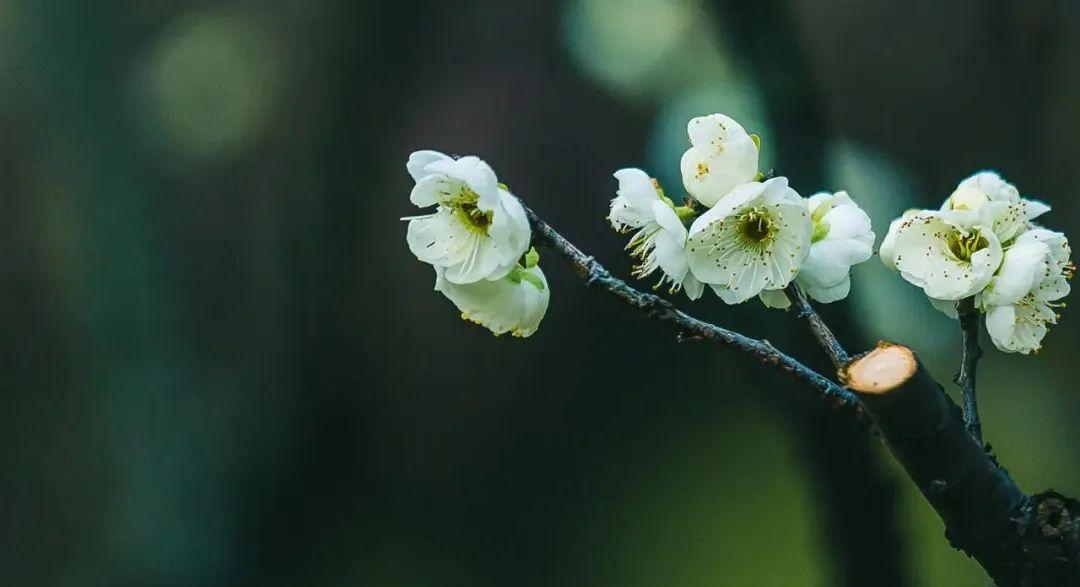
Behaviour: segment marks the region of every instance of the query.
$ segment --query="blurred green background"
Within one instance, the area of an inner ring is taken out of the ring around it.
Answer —
[[[498,339],[465,321],[433,288],[433,272],[410,257],[399,217],[413,214],[404,162],[417,147],[480,154],[540,215],[619,274],[630,274],[623,241],[603,221],[619,166],[645,166],[676,196],[688,117],[718,111],[732,115],[764,138],[764,160],[803,193],[846,188],[871,214],[880,239],[890,219],[909,206],[936,207],[962,177],[988,166],[1055,208],[1045,223],[1076,236],[1080,99],[1080,7],[1067,0],[769,0],[363,1],[0,0],[0,497],[0,584],[47,586],[684,586],[710,585],[986,586],[976,564],[948,547],[940,523],[866,428],[832,412],[788,380],[723,349],[675,343],[672,332],[585,288],[552,254],[543,261],[554,295],[541,332],[528,340]],[[980,379],[985,434],[1022,487],[1080,494],[1080,403],[1070,362],[1080,342],[1080,318],[1068,309],[1038,357],[987,352]],[[960,354],[957,327],[875,260],[856,268],[851,298],[823,309],[850,348],[861,349],[884,337],[914,345],[941,381],[948,381]],[[711,296],[691,306],[692,313],[772,342],[825,371],[825,360],[793,318],[755,303],[727,308]]]

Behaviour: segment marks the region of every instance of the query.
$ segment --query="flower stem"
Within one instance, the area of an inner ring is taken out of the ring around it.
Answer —
[[[825,351],[834,366],[838,369],[842,368],[849,360],[849,355],[826,324],[810,303],[803,291],[795,282],[791,282],[785,290],[786,294],[795,310],[798,317],[807,321],[811,331],[820,345]]]
[[[957,310],[962,337],[962,359],[960,371],[956,374],[955,381],[961,390],[965,428],[977,441],[982,442],[981,429],[981,424],[978,413],[976,394],[976,384],[977,364],[983,353],[978,341],[979,333],[979,314],[975,306],[973,296],[959,301],[957,305]]]

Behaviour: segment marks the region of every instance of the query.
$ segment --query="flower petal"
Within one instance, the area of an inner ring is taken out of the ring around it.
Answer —
[[[431,174],[425,168],[432,162],[443,160],[450,160],[452,158],[438,151],[430,150],[420,150],[411,153],[406,165],[407,170],[411,177],[417,182]]]
[[[437,289],[453,302],[462,313],[464,318],[484,326],[497,335],[509,332],[521,337],[527,337],[535,332],[547,309],[551,297],[545,276],[538,266],[523,270],[533,275],[544,286],[539,288],[528,280],[522,279],[515,280],[508,276],[498,280],[459,284],[446,280],[442,269],[437,269]]]

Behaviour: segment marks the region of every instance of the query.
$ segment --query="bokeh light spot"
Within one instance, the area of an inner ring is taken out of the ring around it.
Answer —
[[[265,128],[279,98],[281,85],[279,64],[270,35],[261,21],[249,14],[207,12],[180,18],[150,48],[134,78],[135,100],[142,105],[143,123],[149,135],[171,153],[197,157],[221,158],[234,154],[248,147]]]

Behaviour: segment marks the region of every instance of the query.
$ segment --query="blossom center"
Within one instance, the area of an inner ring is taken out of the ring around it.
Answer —
[[[979,233],[975,232],[965,235],[958,232],[951,232],[946,238],[946,243],[949,251],[959,261],[970,263],[973,254],[989,246],[989,241]]]
[[[463,222],[468,227],[474,231],[483,234],[487,234],[492,221],[493,213],[480,210],[475,202],[470,202],[466,201],[458,204],[454,207],[454,212]]]
[[[755,208],[742,213],[737,217],[736,224],[737,230],[745,244],[755,247],[763,247],[768,245],[774,238],[776,231],[774,223],[769,215],[763,209]]]

